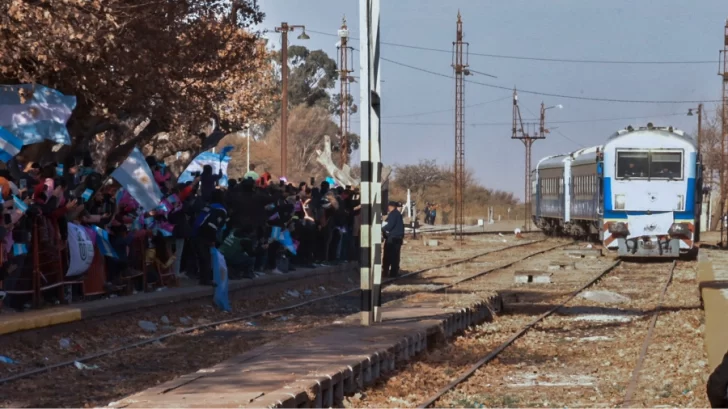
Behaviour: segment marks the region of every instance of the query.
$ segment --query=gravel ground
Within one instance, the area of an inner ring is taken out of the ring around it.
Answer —
[[[625,263],[589,289],[588,298],[577,297],[555,315],[548,318],[510,346],[498,357],[436,403],[437,407],[610,407],[621,405],[634,369],[661,289],[670,267],[669,263],[634,264]],[[427,353],[386,380],[347,400],[347,407],[413,407],[447,384],[541,313],[562,302],[568,294],[585,283],[612,260],[603,258],[597,261],[577,260],[577,270],[553,272],[551,284],[514,285],[508,270],[493,274],[487,279],[456,287],[462,291],[472,291],[490,286],[500,286],[507,313],[494,321],[471,330],[443,347]],[[695,264],[680,262],[676,268],[673,284],[669,287],[631,406],[653,407],[662,405],[682,407],[707,407],[704,389],[708,374],[702,339],[702,315],[695,277]],[[541,265],[557,251],[518,264],[519,269],[528,264]]]
[[[71,366],[2,385],[0,406],[27,407],[106,405],[111,401],[187,373],[211,366],[231,357],[284,336],[290,336],[301,331],[332,324],[359,309],[359,295],[355,292],[348,296],[319,302],[282,314],[275,314],[250,321],[242,321],[194,332],[90,361],[85,364],[98,369],[81,369]],[[97,319],[65,331],[61,329],[41,339],[36,335],[20,333],[2,338],[2,353],[20,362],[17,366],[0,364],[0,373],[2,377],[157,336],[182,328],[288,305],[358,287],[358,272],[320,281],[306,280],[258,289],[256,294],[232,301],[234,314],[227,314],[214,310],[209,301],[149,311],[142,311]],[[437,247],[425,247],[421,241],[410,241],[403,250],[402,265],[404,272],[433,266],[516,244],[516,238],[495,236],[473,236],[462,245],[445,240]],[[427,290],[428,281],[440,283],[467,273],[482,270],[484,263],[474,263],[469,268],[459,267],[433,270],[416,279],[408,279],[405,286],[392,285],[385,290],[385,302]],[[519,258],[529,253],[555,245],[555,242],[530,244],[517,250],[508,250],[478,259],[489,265]],[[151,321],[158,327],[155,333],[145,332],[138,324],[139,320]],[[457,251],[441,251],[449,245]],[[60,345],[67,339],[69,346]]]

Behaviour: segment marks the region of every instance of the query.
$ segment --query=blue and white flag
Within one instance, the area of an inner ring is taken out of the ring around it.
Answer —
[[[224,147],[223,148],[220,153],[220,157],[222,161],[233,149],[234,151],[234,146],[230,145]]]
[[[15,156],[19,153],[23,145],[23,141],[12,133],[4,128],[0,127],[0,160],[6,163]]]
[[[219,155],[211,152],[204,152],[199,154],[178,178],[178,183],[186,183],[195,179],[192,175],[193,172],[202,172],[204,166],[209,164],[212,168],[214,176],[222,169],[222,177],[219,181],[219,185],[223,187],[228,187],[228,181],[227,170],[231,157]],[[222,150],[225,151],[227,147]]]
[[[26,145],[38,143],[48,140],[58,144],[71,145],[71,140],[66,125],[76,105],[76,97],[65,95],[55,89],[35,84],[24,84],[22,85],[0,85],[0,126],[22,141],[22,145]]]
[[[111,176],[118,181],[127,192],[146,210],[153,210],[158,206],[162,198],[162,194],[146,161],[143,155],[136,146],[124,162],[113,172]]]
[[[13,255],[16,256],[27,254],[28,252],[26,244],[20,243],[15,243],[17,244],[13,244]]]
[[[17,196],[13,195],[14,207],[17,210],[24,214],[28,209],[28,205],[26,205],[24,201]]]
[[[95,225],[92,226],[92,227],[96,234],[96,245],[98,246],[99,250],[103,256],[114,258],[118,259],[118,255],[110,243],[108,233],[107,231]]]
[[[86,202],[90,200],[94,193],[94,191],[90,189],[86,189],[83,193],[81,197],[84,202]]]

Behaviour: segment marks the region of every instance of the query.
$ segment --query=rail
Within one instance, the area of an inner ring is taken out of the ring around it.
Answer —
[[[618,260],[601,271],[587,283],[574,292],[572,292],[566,300],[539,316],[522,328],[515,334],[473,365],[464,373],[431,396],[426,400],[418,405],[418,408],[426,408],[432,405],[446,393],[469,378],[480,368],[491,361],[537,324],[563,307],[580,293],[591,286],[619,265],[622,262]]]
[[[334,294],[316,298],[292,305],[261,311],[227,319],[203,324],[155,337],[86,355],[47,366],[19,373],[0,379],[0,385],[60,368],[73,365],[77,362],[82,363],[127,350],[163,341],[170,338],[196,331],[208,329],[235,322],[253,319],[266,315],[289,311],[318,302],[336,298],[353,293],[360,292],[359,287]],[[382,284],[383,286],[437,269],[450,267],[470,262],[481,257],[530,245],[546,242],[547,238],[520,243],[515,245],[483,252],[472,256],[387,279]],[[420,292],[437,292],[501,269],[507,268],[517,263],[546,252],[572,244],[572,242],[555,245],[529,254],[516,260],[475,274],[429,290],[424,290]]]

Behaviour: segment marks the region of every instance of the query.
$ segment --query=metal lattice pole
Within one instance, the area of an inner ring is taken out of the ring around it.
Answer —
[[[538,133],[536,131],[535,124],[524,124],[522,118],[518,101],[517,91],[514,88],[513,95],[513,112],[512,139],[516,139],[521,140],[525,147],[524,204],[524,227],[526,231],[530,230],[531,220],[531,210],[532,192],[531,173],[532,161],[531,156],[533,143],[539,139],[545,139],[545,134],[547,131],[545,128],[545,107],[543,102],[541,106],[541,114]],[[533,131],[528,131],[530,127]]]
[[[348,107],[349,97],[349,87],[350,75],[353,71],[349,68],[353,65],[350,61],[351,57],[350,51],[354,48],[348,46],[349,31],[346,22],[345,16],[342,20],[342,25],[338,32],[340,40],[338,60],[340,87],[340,126],[341,138],[340,143],[341,169],[344,165],[349,163],[349,145],[348,141],[349,129],[349,111]]]
[[[462,241],[463,237],[464,219],[464,203],[465,173],[464,124],[464,75],[468,74],[468,63],[465,50],[469,44],[463,41],[463,26],[460,12],[458,10],[457,23],[456,40],[453,44],[453,61],[452,65],[455,73],[455,146],[454,175],[454,223],[455,227],[454,232],[456,240]]]

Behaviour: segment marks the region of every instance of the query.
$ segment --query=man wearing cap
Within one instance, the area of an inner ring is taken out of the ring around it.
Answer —
[[[400,204],[391,200],[388,204],[388,213],[386,221],[382,228],[385,238],[386,238],[382,263],[382,270],[383,276],[388,276],[395,277],[399,275],[400,259],[400,252],[404,236],[404,225],[402,216],[399,210]]]

